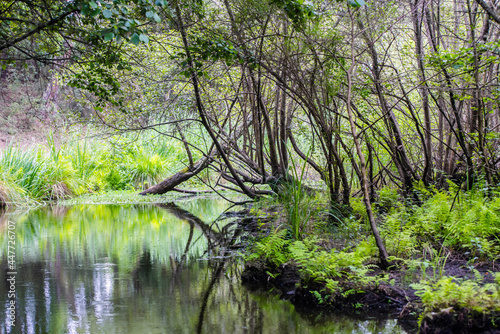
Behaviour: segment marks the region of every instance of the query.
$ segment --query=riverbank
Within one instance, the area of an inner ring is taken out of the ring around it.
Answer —
[[[380,270],[377,263],[378,255],[366,218],[365,208],[358,198],[351,198],[351,210],[336,208],[328,210],[326,197],[320,191],[294,196],[269,197],[255,203],[240,223],[248,232],[245,258],[246,268],[241,280],[251,288],[255,286],[278,291],[282,298],[289,300],[300,310],[313,308],[326,311],[369,314],[374,311],[399,319],[401,325],[412,332],[420,328],[422,333],[445,332],[453,324],[455,333],[498,331],[500,306],[500,277],[497,259],[500,253],[500,194],[492,189],[487,196],[479,185],[465,193],[450,183],[449,191],[440,191],[416,187],[422,202],[418,205],[405,201],[393,188],[380,189],[374,209],[381,233],[394,265],[388,272]],[[146,151],[137,144],[134,150],[121,152],[121,165],[106,164],[107,148],[89,147],[84,141],[75,145],[25,151],[11,146],[1,154],[0,202],[12,206],[33,207],[56,201],[65,205],[159,203],[182,200],[194,196],[183,192],[171,193],[166,197],[137,195],[137,190],[150,182],[176,170],[147,168],[147,164],[162,163],[152,148],[150,158],[144,155]],[[127,153],[132,161],[142,153],[146,158],[128,166]],[[139,162],[143,163],[144,174],[136,173],[133,179],[129,174],[140,167]],[[202,181],[188,185],[195,189],[205,191]],[[85,160],[93,151],[92,159]]]
[[[292,227],[287,219],[287,208],[278,202],[257,203],[250,212],[255,217],[243,219],[241,223],[250,231],[250,241],[245,258],[245,270],[241,279],[249,288],[274,290],[284,299],[288,300],[299,310],[319,309],[325,312],[343,312],[354,314],[376,312],[395,318],[407,332],[436,333],[500,333],[500,275],[497,261],[500,249],[498,234],[500,226],[499,194],[493,193],[488,196],[479,191],[462,192],[453,188],[449,191],[428,191],[421,205],[400,204],[386,193],[380,202],[386,205],[377,207],[379,227],[386,243],[393,265],[387,272],[379,269],[376,249],[360,206],[354,198],[353,211],[334,222],[328,221],[321,208],[321,203],[306,199],[309,217],[301,228],[300,239],[293,238]]]
[[[0,149],[0,207],[34,207],[48,203],[86,196],[106,196],[107,192],[128,191],[133,195],[163,180],[189,164],[184,154],[182,145],[176,141],[166,139],[158,140],[151,134],[135,134],[110,136],[105,139],[95,139],[76,135],[58,136],[52,133],[46,133],[43,140],[24,145],[20,142],[10,142]],[[201,191],[209,189],[204,183],[205,179],[201,178],[186,181],[183,187],[191,187]]]

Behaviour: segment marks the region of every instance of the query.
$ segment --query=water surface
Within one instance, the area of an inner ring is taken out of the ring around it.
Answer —
[[[0,284],[0,300],[4,311],[0,310],[0,333],[140,333],[341,333],[404,333],[393,319],[356,320],[341,316],[314,316],[304,317],[296,313],[292,304],[271,293],[252,294],[240,284],[241,265],[229,257],[214,256],[214,249],[221,251],[221,240],[235,232],[232,226],[224,228],[228,221],[211,224],[230,204],[218,199],[199,199],[168,205],[85,205],[69,207],[48,207],[24,213],[0,216],[0,230],[5,237],[9,220],[16,223],[16,327],[10,326],[6,318],[8,313],[8,283]],[[7,282],[7,238],[0,238],[1,273],[0,280]]]

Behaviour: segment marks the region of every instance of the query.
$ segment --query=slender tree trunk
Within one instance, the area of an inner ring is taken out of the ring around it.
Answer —
[[[367,175],[365,158],[359,140],[354,119],[353,113],[351,109],[352,89],[352,79],[355,73],[356,67],[356,57],[354,51],[354,46],[351,46],[351,63],[350,67],[347,71],[347,83],[348,87],[347,96],[347,101],[346,105],[351,131],[358,156],[360,161],[359,166],[361,177],[360,179],[364,202],[370,226],[377,246],[379,250],[379,256],[382,269],[387,269],[390,265],[387,252],[382,239],[379,233],[371,206],[369,186],[368,187],[369,181]],[[354,23],[353,23],[351,36],[353,44],[355,39],[354,27]],[[352,19],[352,9],[348,8]]]
[[[422,1],[420,6],[419,5],[420,0],[410,0],[413,22],[415,38],[415,45],[419,74],[419,88],[422,101],[422,107],[424,114],[424,121],[425,139],[423,145],[425,161],[425,165],[422,177],[425,184],[428,184],[432,178],[432,168],[433,170],[432,157],[431,130],[431,121],[429,105],[428,90],[429,88],[426,79],[424,61],[424,53],[422,45],[422,30],[423,12],[424,14],[426,4]],[[422,6],[422,9],[418,8]]]

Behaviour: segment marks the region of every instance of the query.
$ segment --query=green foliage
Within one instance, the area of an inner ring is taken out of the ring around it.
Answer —
[[[3,172],[0,165],[0,209],[13,206],[15,204],[21,205],[26,207],[31,206],[35,203],[26,196],[24,189],[17,185],[11,178],[8,174]]]
[[[457,278],[444,276],[435,283],[424,281],[418,284],[411,285],[416,291],[416,295],[420,296],[426,312],[437,311],[451,307],[458,309],[466,309],[481,313],[497,312],[500,311],[500,274],[496,272],[494,283],[483,284],[481,275],[475,270],[476,280],[464,280]]]
[[[9,145],[0,155],[0,163],[4,181],[16,185],[9,191],[16,192],[12,189],[22,189],[22,193],[24,193],[31,198],[37,200],[43,200],[64,197],[70,193],[78,193],[79,182],[71,177],[74,172],[67,160],[52,153],[47,157],[41,147],[36,149],[23,151],[11,145]]]
[[[303,227],[307,225],[313,213],[311,199],[303,190],[303,182],[305,169],[307,161],[304,161],[300,173],[300,175],[294,160],[292,158],[291,151],[288,151],[290,157],[292,177],[290,181],[284,184],[285,190],[280,193],[280,197],[286,210],[288,215],[287,220],[292,229],[293,235],[296,240],[300,240]],[[309,150],[308,155],[310,154],[311,150]]]
[[[425,245],[430,245],[437,250],[445,247],[457,251],[462,251],[472,259],[495,259],[500,253],[500,241],[497,236],[500,232],[500,198],[497,192],[488,198],[478,185],[477,187],[467,192],[452,188],[450,192],[438,191],[431,191],[426,194],[427,200],[419,207],[401,207],[388,215],[381,232],[387,243],[388,250],[393,254],[398,256],[409,257],[417,252]]]
[[[425,280],[430,280],[434,282],[441,278],[443,275],[445,266],[451,253],[443,248],[438,251],[427,244],[423,245],[423,250],[421,254],[415,254],[419,256],[419,257],[415,259],[410,259],[405,261],[405,266],[407,266],[409,272],[412,273],[412,282],[418,277],[417,272],[421,273],[420,279]]]
[[[363,221],[367,220],[368,216],[367,215],[366,208],[361,198],[355,197],[350,200],[350,204],[352,209],[352,214],[353,218],[357,218],[363,220]]]
[[[296,240],[300,240],[304,228],[310,221],[317,208],[316,200],[312,197],[303,193],[301,186],[294,182],[294,183],[285,185],[284,190],[280,193],[279,198],[287,214],[287,222],[290,226],[293,236]]]
[[[159,13],[159,7],[164,6],[165,2],[162,0],[152,1],[154,0],[135,0],[131,1],[117,0],[108,1],[96,0],[91,1],[74,1],[71,5],[83,15],[83,23],[87,24],[95,28],[104,41],[109,41],[115,39],[119,42],[124,38],[131,43],[136,45],[142,42],[148,44],[148,39],[141,26],[146,21],[153,20],[157,22],[162,22]]]
[[[328,252],[324,250],[319,251],[314,239],[306,239],[303,241],[295,241],[289,246],[290,258],[296,262],[303,277],[307,280],[324,283],[329,291],[333,293],[340,291],[339,285],[341,280],[354,284],[358,287],[366,286],[377,281],[377,279],[368,275],[371,270],[369,265],[365,265],[376,253],[376,248],[374,244],[366,241],[361,242],[352,252],[338,251],[334,249]]]
[[[252,253],[246,257],[246,261],[252,261],[260,259],[264,259],[268,263],[275,267],[278,267],[288,261],[288,255],[285,250],[285,248],[289,243],[290,241],[285,239],[286,234],[287,230],[284,229],[279,231],[275,231],[265,238],[255,244],[254,248]]]
[[[353,288],[357,291],[362,288],[378,283],[381,278],[370,276],[371,266],[365,264],[376,255],[377,249],[373,242],[362,241],[351,252],[332,249],[331,251],[320,250],[315,238],[307,238],[301,241],[293,241],[286,239],[287,230],[283,230],[275,231],[265,238],[255,244],[250,254],[245,257],[246,261],[264,260],[268,264],[276,268],[290,261],[297,265],[303,281],[307,283],[312,281],[323,284],[329,293],[346,293]]]
[[[116,138],[106,141],[70,140],[66,143],[57,143],[52,135],[48,135],[46,148],[40,145],[25,149],[9,145],[0,155],[0,191],[1,201],[11,206],[26,206],[31,201],[41,201],[61,199],[91,192],[101,191],[135,189],[143,189],[159,182],[171,174],[177,172],[180,164],[184,163],[185,158],[182,147],[177,141],[163,140],[152,141],[150,136],[144,134],[131,140],[130,138]]]
[[[308,1],[300,0],[272,0],[271,3],[276,5],[282,8],[290,19],[298,28],[302,27],[308,20],[317,16],[318,15],[314,9],[313,4]]]
[[[88,90],[99,99],[95,102],[101,107],[106,102],[121,106],[121,100],[115,100],[114,96],[121,87],[116,75],[115,69],[119,70],[130,67],[128,61],[124,60],[121,44],[126,41],[134,45],[150,43],[146,27],[149,22],[161,23],[160,10],[167,5],[165,0],[91,0],[57,1],[19,0],[11,3],[0,4],[0,10],[4,13],[0,23],[0,50],[8,51],[0,62],[3,68],[9,63],[25,59],[34,59],[42,63],[49,62],[62,58],[75,60],[86,70],[68,73],[71,78],[69,82],[71,86]],[[67,44],[70,39],[73,43],[70,49]]]
[[[207,73],[203,71],[204,64],[202,63],[208,59],[215,61],[221,60],[225,62],[227,66],[231,66],[235,63],[243,64],[247,64],[254,70],[257,66],[256,59],[251,55],[246,55],[244,51],[234,45],[230,42],[221,37],[210,39],[206,39],[198,37],[190,44],[189,49],[195,70],[198,76],[206,75]],[[188,67],[189,60],[184,52],[180,52],[171,58],[175,59],[180,58],[184,60],[180,63],[184,70],[180,73],[186,77],[190,77],[191,73]]]
[[[377,204],[378,206],[380,211],[384,211],[386,212],[393,208],[396,208],[401,199],[400,198],[398,192],[397,194],[397,190],[386,186],[387,187],[384,187],[378,191],[378,197]]]

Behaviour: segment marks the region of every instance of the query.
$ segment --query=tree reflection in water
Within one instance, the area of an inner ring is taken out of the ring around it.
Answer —
[[[5,214],[0,217],[0,231],[5,231],[7,220],[16,221],[17,279],[17,321],[15,329],[6,323],[8,284],[0,284],[0,299],[6,310],[0,313],[0,333],[249,333],[353,333],[398,332],[395,322],[357,321],[340,318],[317,325],[297,315],[292,305],[271,294],[258,295],[249,293],[239,282],[241,268],[231,256],[231,247],[240,232],[230,221],[210,225],[229,204],[218,199],[200,199],[175,205],[98,205],[46,208],[22,214]],[[0,278],[5,283],[7,270],[6,239],[1,239],[0,253],[2,260]]]

